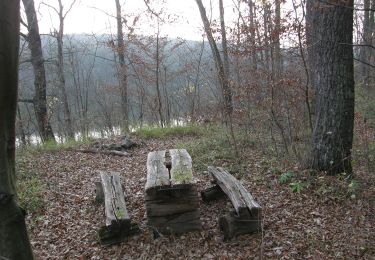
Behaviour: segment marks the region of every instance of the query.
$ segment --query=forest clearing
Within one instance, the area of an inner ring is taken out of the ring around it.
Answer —
[[[375,259],[375,0],[189,0],[184,1],[168,0],[0,0],[0,260],[71,259]]]
[[[134,138],[141,145],[130,150],[131,157],[122,157],[99,154],[86,154],[64,149],[28,152],[21,155],[17,162],[19,173],[26,177],[26,183],[36,185],[36,193],[20,193],[26,197],[26,207],[36,207],[36,211],[27,216],[31,239],[36,256],[41,259],[161,259],[170,258],[193,259],[301,259],[358,258],[371,259],[375,253],[373,245],[375,230],[373,223],[374,202],[374,176],[367,173],[362,161],[357,164],[355,180],[348,181],[345,176],[338,176],[314,175],[298,170],[298,165],[287,157],[280,160],[262,152],[257,143],[241,147],[243,156],[239,165],[233,153],[229,152],[225,137],[220,132],[213,135],[223,145],[209,144],[206,136],[194,133],[186,135],[147,139]],[[206,204],[200,201],[202,232],[189,232],[180,236],[164,236],[154,239],[152,231],[148,228],[145,209],[144,190],[146,179],[146,159],[149,151],[186,146],[192,155],[194,171],[199,192],[211,186],[210,177],[204,167],[207,163],[219,165],[232,169],[234,174],[238,177],[240,167],[243,175],[242,182],[263,207],[263,233],[239,236],[228,242],[223,242],[223,235],[218,226],[218,218],[225,213],[231,206],[228,200],[224,199]],[[132,220],[140,225],[141,233],[118,245],[102,247],[98,242],[97,230],[104,224],[104,207],[95,203],[95,187],[94,182],[98,180],[97,170],[120,172],[124,180],[127,208]],[[121,139],[102,140],[106,144],[121,142]],[[29,175],[39,179],[36,183],[27,179]],[[301,185],[298,191],[292,183]],[[27,169],[33,169],[33,173],[29,173]],[[202,132],[215,132],[208,129]],[[91,146],[86,143],[83,147]]]

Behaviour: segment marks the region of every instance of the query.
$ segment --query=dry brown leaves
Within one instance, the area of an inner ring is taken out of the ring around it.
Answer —
[[[220,201],[209,204],[201,204],[201,219],[204,231],[190,233],[177,237],[162,237],[155,239],[147,227],[144,200],[144,187],[146,179],[146,158],[149,151],[172,148],[177,140],[153,140],[131,150],[132,157],[121,157],[96,154],[85,154],[69,151],[28,155],[26,159],[29,167],[38,172],[46,185],[44,196],[47,203],[44,211],[40,216],[30,215],[26,218],[29,224],[31,240],[37,259],[222,259],[303,259],[364,258],[371,259],[374,255],[374,208],[369,197],[374,195],[374,189],[355,198],[337,202],[328,198],[317,197],[310,189],[298,194],[292,193],[288,186],[278,184],[276,175],[262,173],[255,165],[263,158],[253,152],[249,158],[249,173],[243,180],[244,184],[264,208],[264,233],[241,236],[229,242],[224,242],[218,227],[218,217],[228,211],[230,204],[226,201]],[[119,245],[103,247],[98,243],[96,232],[105,220],[103,207],[94,203],[94,182],[98,180],[97,170],[119,171],[122,175],[125,183],[127,206],[132,219],[140,225],[142,233],[129,239]],[[206,173],[197,173],[199,190],[209,187],[211,182]]]

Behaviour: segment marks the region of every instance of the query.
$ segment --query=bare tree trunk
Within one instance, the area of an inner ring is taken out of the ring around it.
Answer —
[[[0,54],[0,153],[0,253],[0,259],[17,259],[24,260],[33,259],[33,256],[28,236],[24,218],[25,212],[18,206],[15,185],[15,125],[17,101],[18,75],[18,61],[20,21],[20,0],[4,0],[0,2]]]
[[[17,108],[17,121],[15,122],[18,122],[17,127],[18,125],[19,132],[21,143],[24,147],[25,146],[27,145],[26,136],[24,129],[24,128],[23,124],[20,110],[19,105],[18,103]]]
[[[67,130],[67,134],[69,138],[74,139],[74,133],[71,115],[66,89],[66,85],[64,71],[64,65],[63,46],[64,24],[64,20],[66,15],[63,14],[63,9],[62,0],[58,0],[59,4],[59,8],[58,12],[59,18],[59,30],[57,34],[58,58],[57,66],[58,70],[59,81],[59,85],[62,96],[62,99],[64,115],[65,125]]]
[[[158,27],[156,47],[156,58],[155,56],[156,62],[156,84],[158,103],[158,111],[160,119],[160,123],[161,127],[164,127],[164,122],[163,115],[162,110],[163,112],[162,103],[160,89],[159,78],[160,64],[159,45],[159,24],[158,22]]]
[[[307,21],[313,22],[307,26],[308,31],[307,33],[314,44],[309,46],[309,57],[319,57],[319,59],[313,60],[309,60],[310,64],[310,72],[317,95],[316,118],[312,141],[312,150],[308,160],[309,166],[313,169],[321,171],[326,171],[330,174],[335,174],[343,172],[350,174],[352,173],[351,159],[351,153],[353,138],[354,112],[354,82],[353,59],[353,49],[351,45],[353,38],[353,1],[340,1],[336,6],[329,6],[323,5],[317,0],[308,5]]]
[[[28,34],[27,39],[31,53],[31,60],[33,68],[34,74],[34,83],[35,89],[34,106],[38,127],[41,138],[43,142],[50,140],[55,142],[55,138],[48,117],[47,105],[46,96],[46,76],[40,36],[39,31],[37,16],[35,10],[34,4],[34,0],[23,0],[28,24]]]
[[[209,21],[206,14],[206,11],[201,0],[195,0],[199,8],[201,17],[205,30],[214,58],[217,71],[219,80],[221,86],[222,94],[224,102],[224,111],[226,115],[226,119],[230,118],[232,114],[233,109],[232,98],[232,91],[229,85],[225,67],[225,62],[222,61],[217,45],[213,36]]]
[[[128,100],[128,90],[127,71],[127,67],[125,61],[125,55],[126,49],[124,39],[122,23],[121,6],[119,0],[115,0],[116,4],[116,9],[117,31],[117,51],[119,59],[120,66],[119,73],[119,78],[121,98],[122,118],[123,122],[122,126],[124,131],[129,131],[129,123]]]
[[[365,11],[364,11],[362,38],[362,44],[365,45],[361,47],[360,52],[360,60],[367,63],[371,63],[369,58],[370,54],[370,50],[368,46],[369,45],[371,45],[372,38],[371,35],[372,34],[370,26],[370,14],[371,12],[369,11],[370,7],[370,0],[364,0],[363,2]],[[362,75],[360,76],[362,77],[364,86],[368,87],[369,81],[370,68],[367,64],[363,63],[361,63],[361,67],[360,65]]]
[[[281,25],[281,21],[280,0],[275,0],[275,38],[274,42],[275,60],[276,65],[275,72],[276,78],[278,81],[282,73],[282,60],[280,44]]]

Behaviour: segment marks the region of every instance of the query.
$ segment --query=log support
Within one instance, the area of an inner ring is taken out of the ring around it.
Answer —
[[[95,188],[96,196],[96,202],[105,204],[106,225],[100,228],[98,232],[100,243],[103,245],[110,245],[119,243],[126,240],[131,235],[138,234],[140,230],[137,224],[131,222],[127,209],[126,210],[125,197],[120,176],[117,172],[100,172],[100,177],[101,181],[95,183],[96,189]]]

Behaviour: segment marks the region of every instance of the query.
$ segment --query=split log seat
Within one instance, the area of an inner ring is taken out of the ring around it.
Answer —
[[[106,225],[100,228],[98,232],[100,243],[104,245],[116,244],[126,240],[128,236],[139,233],[140,230],[137,224],[131,222],[125,203],[125,194],[124,194],[119,173],[115,172],[99,172],[101,182],[96,182],[96,200],[99,204],[104,202],[105,206]]]
[[[190,156],[185,149],[172,149],[168,150],[149,152],[147,162],[147,181],[145,187],[145,197],[147,217],[149,227],[153,230],[155,236],[172,234],[177,235],[191,231],[201,230],[200,214],[199,207],[199,196],[194,178],[192,172],[192,161]]]
[[[228,240],[238,235],[259,232],[261,228],[262,209],[252,196],[239,181],[232,175],[222,168],[209,166],[208,170],[214,179],[216,185],[201,192],[201,197],[204,202],[208,202],[212,200],[227,196],[232,203],[234,209],[227,214],[219,218],[219,226],[224,234],[224,240]]]

